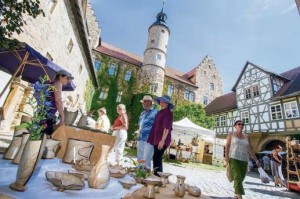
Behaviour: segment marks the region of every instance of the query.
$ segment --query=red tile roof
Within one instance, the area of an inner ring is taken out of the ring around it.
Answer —
[[[143,58],[144,57],[139,56],[124,50],[120,48],[118,48],[114,46],[104,42],[101,42],[101,46],[98,47],[94,50],[120,60],[121,60],[137,66],[142,66]],[[197,87],[196,85],[187,78],[187,75],[170,67],[165,66],[165,76],[172,78],[181,82],[183,82],[192,86]]]
[[[207,114],[209,115],[218,113],[226,111],[237,108],[236,95],[236,93],[235,92],[231,92],[229,93],[216,98],[204,108]]]

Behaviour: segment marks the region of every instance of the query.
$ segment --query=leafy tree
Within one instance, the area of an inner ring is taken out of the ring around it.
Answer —
[[[201,126],[205,128],[212,129],[210,128],[214,127],[214,118],[210,116],[206,116],[203,106],[200,104],[199,104],[187,102],[183,104],[176,107],[175,108],[173,112],[174,116],[174,121],[177,121],[182,119],[185,117],[187,117],[196,124]]]
[[[35,18],[42,13],[45,17],[45,15],[42,9],[41,10],[39,6],[41,1],[37,0],[0,0],[0,48],[11,49],[13,49],[18,43],[19,42],[15,39],[7,39],[9,38],[15,33],[20,34],[23,30],[22,31],[22,26],[27,23],[25,22],[23,18],[23,14],[26,14]]]

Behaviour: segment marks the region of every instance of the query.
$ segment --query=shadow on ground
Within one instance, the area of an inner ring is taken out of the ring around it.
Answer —
[[[278,188],[278,193],[277,191],[265,190],[264,188],[264,190],[256,188],[249,188],[249,190],[252,190],[254,192],[261,193],[266,195],[270,195],[280,197],[285,197],[285,198],[287,197],[293,199],[299,199],[299,195],[297,196],[295,196],[293,192],[290,192],[290,191],[286,189],[282,190],[283,189]]]

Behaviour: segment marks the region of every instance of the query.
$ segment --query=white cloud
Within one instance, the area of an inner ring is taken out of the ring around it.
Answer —
[[[283,13],[283,15],[295,9],[296,8],[296,4],[295,3],[289,7],[281,12],[282,15]]]
[[[279,3],[279,0],[258,0],[250,7],[245,9],[244,16],[247,20],[252,21],[253,21],[260,17],[266,11],[275,5]]]

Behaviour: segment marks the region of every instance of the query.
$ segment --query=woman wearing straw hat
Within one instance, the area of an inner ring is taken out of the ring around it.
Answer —
[[[158,113],[156,117],[147,141],[154,147],[153,162],[154,175],[158,175],[157,172],[161,172],[163,171],[162,162],[162,157],[166,149],[170,145],[171,141],[171,135],[173,120],[173,114],[171,110],[175,107],[174,106],[171,102],[171,98],[167,95],[163,95],[165,96],[155,98],[155,101],[160,105],[161,109]]]
[[[108,116],[107,118],[106,109],[104,108],[100,108],[98,111],[99,117],[96,123],[96,127],[94,128],[98,129],[103,132],[108,133],[109,130],[111,125]]]

